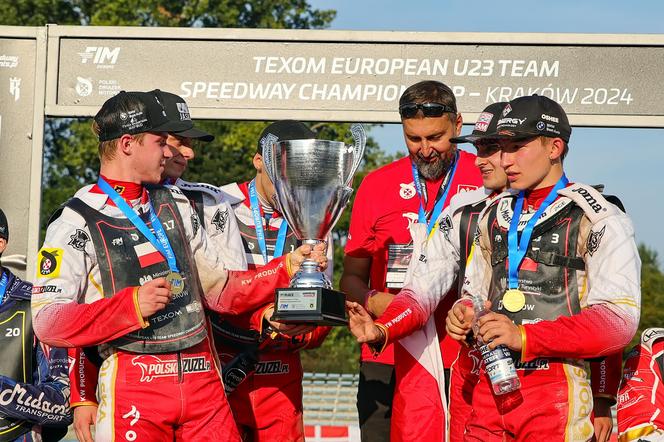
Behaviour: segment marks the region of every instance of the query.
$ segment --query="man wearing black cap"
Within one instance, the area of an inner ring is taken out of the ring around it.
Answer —
[[[32,284],[21,280],[8,269],[0,266],[0,323],[3,327],[0,336],[0,440],[5,441],[17,440],[28,442],[35,440],[53,441],[58,440],[65,435],[67,426],[71,421],[71,415],[68,404],[69,394],[67,350],[47,347],[36,339],[32,329],[30,303]],[[4,213],[0,208],[0,257],[7,247],[9,236],[9,224]]]
[[[224,396],[215,352],[209,338],[203,307],[237,314],[266,302],[255,293],[266,287],[285,286],[304,258],[297,250],[272,264],[270,279],[254,271],[236,272],[226,270],[221,255],[216,252],[204,230],[194,226],[195,213],[179,188],[159,186],[165,162],[172,154],[166,142],[168,132],[187,131],[189,124],[168,120],[159,96],[151,92],[122,92],[105,102],[95,117],[93,126],[100,139],[101,175],[97,183],[80,189],[52,219],[38,257],[37,284],[33,291],[32,305],[35,332],[46,343],[70,347],[96,346],[103,359],[99,375],[96,441],[123,438],[130,440],[239,440],[237,429]],[[313,256],[324,266],[325,257]]]
[[[478,332],[491,349],[503,344],[511,350],[521,385],[519,390],[494,396],[490,381],[483,368],[472,399],[473,410],[466,427],[465,439],[483,441],[502,440],[506,437],[522,440],[589,440],[594,436],[590,417],[593,405],[590,384],[583,360],[612,354],[624,347],[634,335],[638,325],[640,310],[640,264],[630,218],[589,185],[568,182],[563,169],[563,158],[567,152],[571,129],[566,114],[559,104],[543,96],[528,96],[512,100],[503,110],[495,134],[501,144],[501,162],[513,192],[495,199],[480,216],[473,252],[469,259],[463,291],[465,296],[490,301],[492,311],[478,320]],[[447,319],[448,332],[457,340],[464,340],[470,331],[474,316],[472,308],[463,300],[454,306]]]
[[[329,327],[312,327],[281,324],[270,320],[273,310],[273,299],[250,314],[235,316],[211,314],[212,326],[218,351],[228,377],[224,378],[231,408],[244,439],[255,441],[304,441],[304,432],[302,410],[302,371],[299,350],[318,347],[330,331]],[[278,141],[316,138],[316,134],[300,121],[284,120],[269,124],[261,134],[253,160],[256,176],[251,182],[227,184],[221,188],[232,205],[239,227],[249,267],[263,270],[267,263],[298,246],[299,242],[285,220],[274,208],[275,187],[265,171],[262,155],[262,151]],[[229,375],[238,364],[249,364],[254,371],[243,379],[234,379]],[[332,244],[328,238],[328,262],[332,262]],[[327,273],[331,277],[332,265],[328,265]]]

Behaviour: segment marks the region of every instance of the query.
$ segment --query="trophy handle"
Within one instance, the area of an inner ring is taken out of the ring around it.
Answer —
[[[267,173],[268,177],[275,187],[278,185],[278,184],[275,178],[277,174],[275,168],[276,167],[274,157],[275,159],[275,149],[278,147],[276,143],[267,141],[262,147],[262,153],[263,163],[265,167],[265,172]],[[274,200],[275,206],[279,211],[280,213],[284,213],[280,203],[278,199],[275,194],[273,198]]]
[[[363,158],[365,148],[366,144],[366,133],[364,129],[362,124],[355,123],[350,126],[350,130],[354,141],[354,145],[352,146],[353,154],[353,165],[348,177],[346,181],[346,185],[350,186],[352,179],[358,168]]]

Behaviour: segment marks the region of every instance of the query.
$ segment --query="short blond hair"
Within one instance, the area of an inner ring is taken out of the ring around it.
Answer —
[[[100,141],[98,145],[98,152],[100,160],[110,160],[114,159],[117,149],[117,142],[120,138],[115,138],[115,139],[103,141]],[[101,131],[99,126],[97,122],[93,119],[92,126],[92,131],[98,138]],[[131,136],[140,144],[142,144],[145,132]]]

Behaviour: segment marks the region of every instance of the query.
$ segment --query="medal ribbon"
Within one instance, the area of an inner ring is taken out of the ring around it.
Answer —
[[[260,204],[258,200],[257,193],[255,186],[255,180],[252,180],[249,184],[248,188],[249,192],[250,204],[256,232],[257,239],[265,264],[267,264],[270,260],[281,256],[283,252],[288,225],[285,219],[283,219],[279,228],[278,234],[273,255],[271,259],[268,256],[265,235],[265,231],[263,225],[263,219],[260,212]],[[269,221],[266,222],[266,227],[269,227]]]
[[[509,289],[518,289],[518,270],[521,263],[525,257],[535,225],[543,213],[554,201],[557,197],[558,191],[566,187],[569,181],[565,175],[563,174],[542,203],[539,208],[529,220],[519,237],[518,229],[519,221],[523,208],[525,193],[523,190],[519,192],[515,206],[508,233],[508,262],[509,266],[508,279],[508,285]]]
[[[418,223],[426,223],[427,227],[427,236],[431,235],[433,229],[437,220],[441,213],[453,180],[457,168],[459,155],[457,151],[451,170],[447,174],[442,184],[443,192],[436,202],[429,218],[428,223],[425,211],[426,184],[422,190],[418,171],[415,164],[411,161],[411,166],[414,183],[420,202],[418,213]]]
[[[0,305],[4,302],[6,290],[7,290],[8,279],[8,275],[7,272],[3,271],[1,276],[0,279]]]
[[[130,221],[150,242],[166,259],[170,270],[175,273],[179,273],[176,260],[175,255],[164,229],[150,201],[148,202],[149,208],[149,217],[154,233],[154,235],[150,229],[137,214],[113,188],[100,176],[97,184],[102,191],[108,195],[108,196]]]

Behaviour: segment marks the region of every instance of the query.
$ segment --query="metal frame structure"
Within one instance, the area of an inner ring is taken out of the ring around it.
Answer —
[[[386,48],[398,52],[413,45],[432,51],[443,44],[454,48],[501,47],[524,47],[536,58],[539,48],[559,50],[564,55],[566,48],[586,48],[590,49],[623,48],[621,54],[646,50],[664,51],[664,35],[480,33],[382,32],[360,31],[232,29],[112,27],[90,27],[49,25],[41,28],[0,26],[0,42],[9,39],[31,39],[36,41],[34,103],[30,149],[18,151],[14,155],[29,156],[29,170],[9,170],[5,167],[0,178],[0,189],[17,174],[29,174],[30,182],[27,223],[18,226],[17,235],[25,234],[28,243],[20,250],[12,250],[17,254],[32,255],[38,247],[42,168],[45,117],[82,117],[95,115],[99,105],[59,104],[58,97],[69,85],[63,85],[61,74],[63,63],[61,53],[64,46],[74,41],[135,41],[146,42],[155,41],[167,48],[170,41],[195,45],[212,43],[221,45],[234,42],[240,42],[249,46],[256,44],[271,44],[279,51],[289,50],[294,45],[310,44],[312,52],[319,46],[331,45],[369,45],[377,53]],[[266,120],[293,118],[310,121],[354,121],[383,123],[400,121],[395,106],[374,110],[348,110],[299,107],[297,102],[287,104],[286,108],[254,107],[249,103],[229,108],[212,104],[199,105],[195,102],[190,106],[193,117],[205,119]],[[638,115],[618,114],[608,107],[606,112],[590,114],[570,113],[571,124],[578,126],[619,127],[664,127],[664,111],[642,112]],[[661,81],[664,77],[662,68],[658,78],[651,79],[654,86],[653,99],[644,106],[655,109]],[[613,69],[617,79],[625,66],[614,65],[598,66],[598,70],[605,71]],[[466,121],[475,121],[480,109],[476,108],[464,113]],[[34,260],[28,260],[28,275],[34,275]],[[652,67],[664,59],[658,60],[646,60],[642,63]],[[5,104],[0,102],[0,115],[7,119]],[[148,70],[150,66],[137,66],[138,70]],[[4,145],[6,139],[0,138],[3,150],[9,147]],[[9,197],[0,195],[0,205]],[[8,214],[12,218],[20,214]]]

